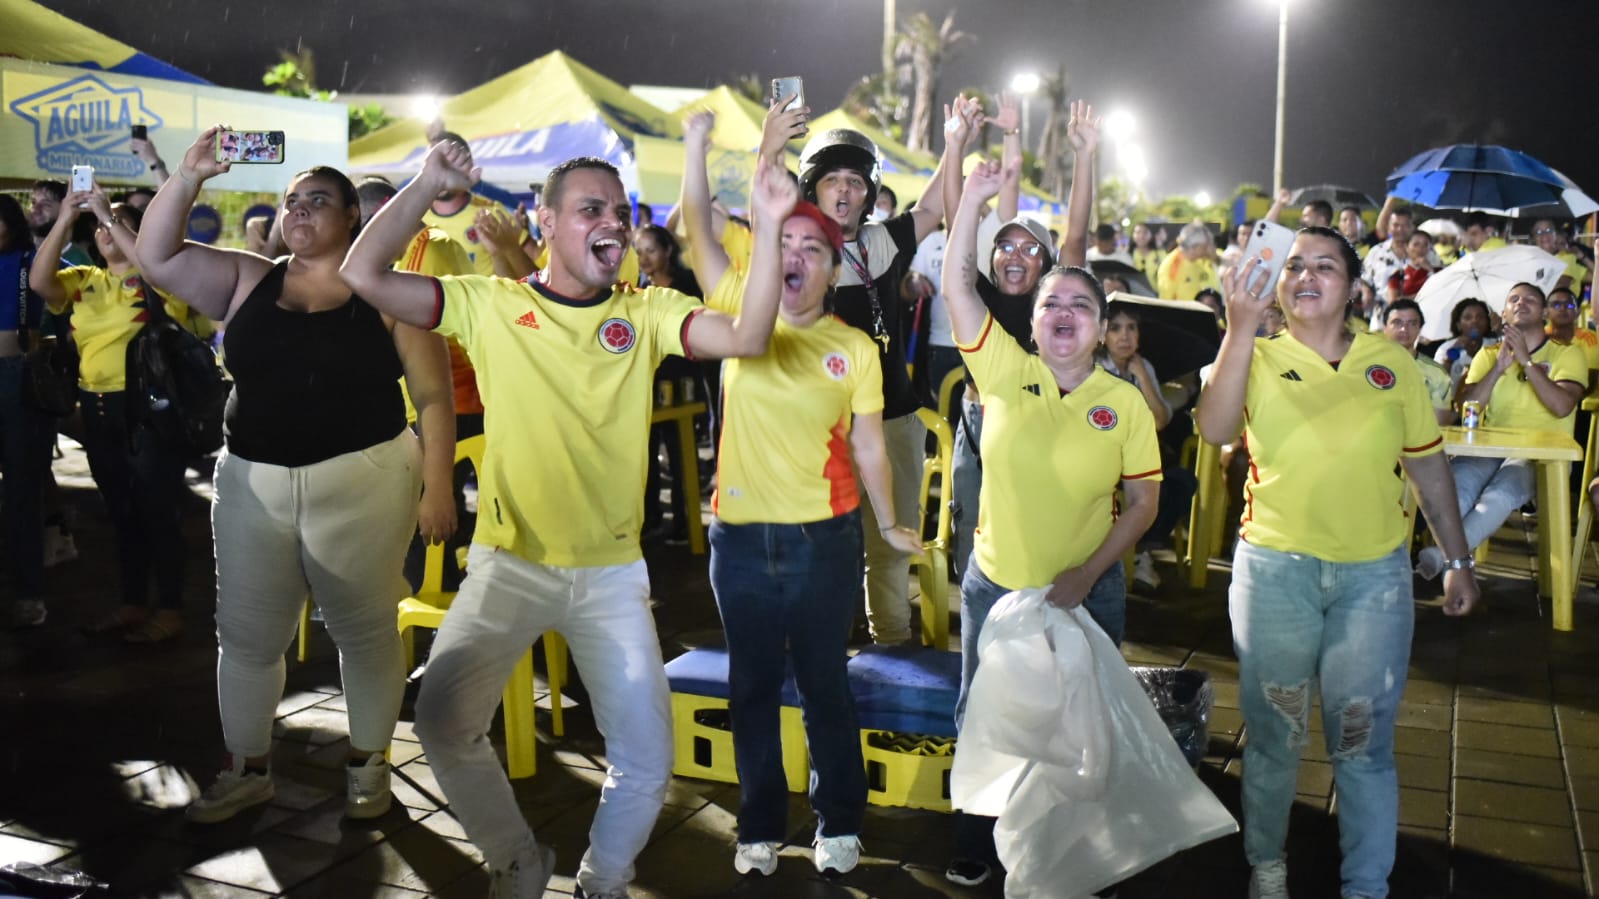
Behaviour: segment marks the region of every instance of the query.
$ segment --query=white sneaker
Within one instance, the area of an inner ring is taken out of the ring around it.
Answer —
[[[197,823],[216,823],[227,820],[245,809],[270,801],[275,795],[270,772],[256,772],[246,771],[243,757],[232,759],[229,768],[221,772],[214,783],[187,807],[186,816],[188,820]]]
[[[1158,589],[1161,582],[1153,563],[1152,555],[1148,550],[1136,553],[1134,563],[1134,585],[1150,591]]]
[[[1289,899],[1287,884],[1287,867],[1284,861],[1279,860],[1262,863],[1253,867],[1248,892],[1249,899]]]
[[[742,875],[755,871],[764,876],[769,876],[774,873],[777,867],[777,842],[756,842],[754,843],[739,843],[736,848],[734,863],[735,870]]]
[[[345,815],[352,819],[362,820],[380,817],[389,811],[393,797],[390,787],[391,769],[383,752],[376,752],[371,754],[363,764],[346,764],[347,801]]]
[[[70,534],[63,532],[59,526],[51,526],[46,528],[44,542],[43,563],[45,567],[49,567],[78,558],[74,537]]]
[[[553,873],[555,853],[550,847],[531,844],[523,850],[507,868],[491,870],[491,898],[496,899],[542,899],[546,887]]]
[[[814,865],[818,872],[825,874],[830,870],[840,874],[848,873],[858,865],[861,845],[857,835],[848,835],[835,837],[817,837],[814,844]]]

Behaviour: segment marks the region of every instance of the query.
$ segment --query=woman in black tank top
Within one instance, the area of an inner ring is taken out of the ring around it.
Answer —
[[[214,160],[215,127],[202,134],[147,209],[138,249],[147,281],[193,300],[193,307],[225,325],[225,359],[236,381],[226,414],[227,447],[218,461],[212,519],[217,558],[218,696],[230,763],[187,813],[192,821],[214,823],[273,798],[269,761],[271,725],[284,683],[284,657],[308,594],[317,602],[339,651],[350,722],[347,816],[379,817],[390,807],[389,770],[384,754],[398,716],[404,675],[395,609],[407,591],[400,574],[405,547],[418,522],[418,489],[426,485],[420,513],[424,538],[441,541],[456,527],[450,489],[454,450],[454,421],[447,351],[443,338],[393,321],[350,293],[337,271],[361,223],[354,185],[338,170],[318,166],[291,179],[279,217],[290,256],[274,261],[252,253],[212,248],[182,240],[187,215],[204,181],[230,168]],[[418,412],[423,450],[407,428],[398,379],[403,374]]]

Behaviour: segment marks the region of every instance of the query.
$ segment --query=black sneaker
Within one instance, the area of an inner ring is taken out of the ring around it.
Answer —
[[[966,886],[974,886],[982,884],[991,876],[992,870],[990,865],[984,862],[967,858],[957,858],[949,863],[945,871],[945,878],[950,882]]]

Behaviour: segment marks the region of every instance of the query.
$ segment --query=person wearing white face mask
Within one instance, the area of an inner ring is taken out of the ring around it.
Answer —
[[[878,187],[878,193],[872,209],[868,215],[868,220],[872,222],[885,222],[894,215],[898,205],[897,196],[893,190],[885,185]]]

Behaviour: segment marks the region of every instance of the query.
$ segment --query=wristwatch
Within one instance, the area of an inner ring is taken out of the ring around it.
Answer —
[[[1445,560],[1444,570],[1475,570],[1475,560],[1473,556],[1469,555],[1461,558]]]

